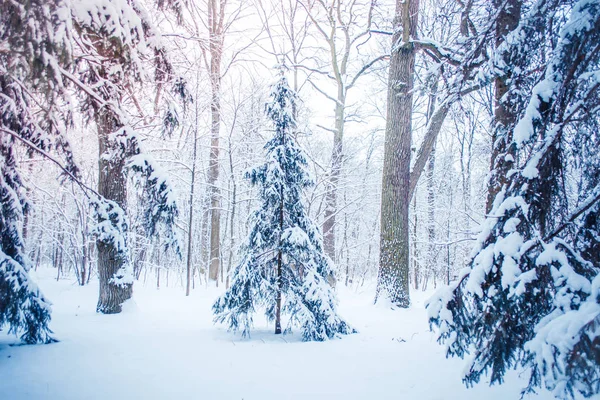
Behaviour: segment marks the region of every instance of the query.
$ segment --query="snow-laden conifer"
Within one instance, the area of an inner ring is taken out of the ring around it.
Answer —
[[[497,51],[497,72],[510,69],[513,75],[509,92],[501,101],[508,102],[518,117],[511,126],[501,128],[511,130],[512,135],[500,135],[500,141],[512,136],[512,142],[502,145],[506,149],[513,148],[516,159],[510,154],[502,154],[514,167],[507,172],[506,182],[498,194],[475,247],[470,263],[456,282],[438,292],[428,303],[430,321],[440,329],[440,340],[446,344],[448,355],[469,358],[463,381],[473,384],[489,373],[492,383],[501,383],[507,370],[519,367],[528,368],[531,372],[528,391],[543,385],[561,399],[581,394],[587,397],[600,394],[600,224],[600,164],[597,157],[600,144],[598,112],[600,108],[600,2],[585,0],[564,2],[539,0],[523,10],[520,24]]]
[[[70,146],[64,134],[70,119],[68,113],[62,112],[60,99],[65,89],[59,66],[69,64],[71,58],[70,43],[71,27],[66,3],[61,0],[40,0],[26,1],[17,0],[0,3],[0,328],[7,325],[9,332],[19,335],[25,343],[49,342],[54,340],[48,327],[51,309],[49,303],[29,276],[31,263],[24,248],[23,225],[29,206],[17,156],[24,151],[33,153],[61,155],[64,165],[64,171],[72,176],[77,175]]]
[[[108,275],[112,285],[129,286],[132,278],[128,262],[127,232],[129,228],[126,214],[119,199],[110,199],[110,192],[100,193],[82,184],[66,134],[68,127],[73,126],[73,93],[77,94],[83,109],[93,112],[114,129],[108,132],[101,160],[111,166],[119,164],[133,171],[142,190],[146,210],[143,223],[149,236],[159,231],[166,234],[167,246],[176,247],[177,241],[172,228],[177,211],[171,187],[156,163],[144,153],[135,132],[128,126],[128,119],[114,95],[123,83],[131,84],[125,77],[133,75],[138,79],[142,78],[140,65],[143,58],[153,58],[156,78],[163,80],[170,70],[165,58],[165,52],[156,39],[158,33],[148,24],[148,17],[137,2],[116,0],[108,1],[17,0],[0,3],[0,327],[8,326],[10,332],[19,335],[25,343],[49,342],[54,340],[49,329],[50,305],[28,275],[31,265],[24,248],[23,226],[29,205],[18,161],[19,155],[28,152],[52,161],[60,167],[65,177],[77,183],[92,204],[98,221],[93,230],[100,246],[108,246],[114,250],[108,256],[122,266]],[[159,6],[169,7],[177,12],[179,6],[170,1],[159,1]],[[152,30],[153,35],[147,35],[149,43],[142,36]]]
[[[275,320],[275,333],[281,333],[281,313],[289,316],[285,330],[289,331],[294,326],[299,326],[304,341],[321,341],[354,331],[337,313],[335,292],[326,279],[332,274],[331,261],[323,252],[321,233],[309,216],[304,204],[303,190],[313,184],[308,171],[306,157],[296,141],[294,130],[296,126],[293,111],[297,98],[282,75],[273,88],[266,111],[274,126],[274,136],[265,146],[266,162],[246,173],[252,184],[258,188],[261,205],[250,218],[251,228],[247,242],[242,249],[242,259],[233,272],[231,285],[225,294],[216,301],[213,307],[216,322],[225,322],[232,331],[241,330],[243,336],[249,336],[254,313],[264,309],[268,320]]]
[[[179,252],[177,236],[173,228],[178,212],[172,188],[166,175],[150,154],[144,152],[141,140],[133,127],[130,114],[123,104],[124,96],[133,86],[141,86],[143,82],[155,80],[163,83],[171,77],[171,67],[158,30],[153,24],[142,3],[129,0],[77,0],[71,3],[71,15],[79,40],[75,41],[75,51],[80,60],[76,66],[76,71],[81,78],[76,86],[85,85],[79,93],[82,100],[82,108],[95,123],[99,141],[100,163],[98,182],[98,193],[105,200],[95,205],[98,222],[96,229],[100,291],[97,311],[104,313],[117,313],[121,311],[122,303],[131,297],[134,277],[129,251],[127,203],[127,178],[131,177],[140,188],[143,210],[143,227],[147,236],[163,233],[165,244]],[[157,1],[158,7],[167,7],[178,13],[180,7],[176,1]]]

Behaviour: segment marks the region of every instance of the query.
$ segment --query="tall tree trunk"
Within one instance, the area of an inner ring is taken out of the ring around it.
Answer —
[[[209,279],[216,282],[218,279],[220,260],[220,192],[217,186],[219,175],[220,164],[219,160],[220,118],[220,82],[213,82],[213,90],[211,106],[211,145],[209,163],[208,181],[210,193],[210,256]],[[220,68],[215,68],[215,72],[210,72],[219,75],[213,75],[213,81],[217,80],[220,81]],[[211,67],[213,63],[211,59]]]
[[[435,163],[435,146],[431,152],[427,167],[426,175],[427,179],[427,196],[428,218],[427,224],[428,240],[428,247],[427,262],[425,276],[422,287],[423,291],[427,289],[428,278],[436,268],[436,251],[437,251],[435,243],[436,238],[435,223],[435,183],[434,179]]]
[[[417,241],[418,229],[417,201],[417,197],[414,195],[413,202],[413,214],[414,218],[413,233],[413,260],[414,282],[414,288],[418,291],[421,278],[421,273],[418,257],[419,257]]]
[[[94,251],[95,247],[93,242],[88,243],[88,255],[89,259],[88,264],[88,270],[86,284],[89,284],[92,274],[93,267],[93,263],[91,261],[94,255]],[[97,253],[96,256],[97,258]]]
[[[514,162],[515,149],[512,145],[512,133],[509,127],[515,121],[516,115],[507,103],[502,101],[503,96],[508,92],[508,81],[512,78],[509,70],[505,75],[495,79],[494,110],[494,122],[495,126],[492,130],[492,151],[490,163],[490,170],[492,174],[489,180],[486,207],[486,214],[491,211],[495,197],[507,181],[507,175]],[[522,0],[508,0],[507,6],[502,8],[497,21],[495,34],[497,47],[503,43],[508,33],[515,29],[518,25],[521,13]],[[507,0],[493,0],[494,7],[502,6]]]
[[[202,269],[201,269],[200,273],[203,274],[206,281],[208,284],[208,274],[210,263],[210,231],[209,233],[210,225],[210,219],[211,215],[210,208],[210,190],[204,193],[202,200],[202,218],[200,228],[201,244],[200,253]]]
[[[335,102],[335,119],[334,136],[331,163],[331,169],[326,189],[323,228],[323,240],[325,254],[336,262],[336,235],[337,193],[343,161],[343,142],[347,93],[354,85],[357,79],[369,69],[375,62],[379,61],[382,57],[364,65],[353,77],[348,77],[348,66],[353,50],[358,51],[359,45],[354,44],[362,37],[363,33],[353,35],[351,25],[356,25],[358,19],[356,8],[363,7],[353,2],[351,6],[341,1],[321,2],[305,1],[304,6],[308,17],[327,43],[330,67],[337,86],[337,94],[336,98],[326,96]],[[371,1],[366,3],[366,24],[361,30],[364,28],[367,33],[370,29],[375,2]],[[326,21],[319,22],[317,16],[322,10],[328,17]]]
[[[37,250],[37,254],[35,260],[34,269],[36,272],[39,266],[40,266],[42,255],[44,251],[44,230],[40,229],[38,234],[38,238],[37,243],[38,243]],[[41,226],[46,226],[45,223],[45,213],[41,212]]]
[[[469,117],[469,124],[468,129],[465,129],[465,133],[462,140],[460,142],[461,172],[462,188],[462,192],[464,228],[464,238],[468,240],[471,236],[471,216],[469,215],[471,202],[471,172],[472,146],[476,127],[475,126],[475,121],[471,121]]]
[[[196,172],[197,144],[197,129],[194,130],[192,167],[191,178],[189,204],[188,234],[188,244],[186,266],[186,296],[189,296],[192,277],[192,258],[193,218],[194,210],[193,206],[194,200],[195,178]]]
[[[83,286],[85,285],[87,277],[87,268],[89,256],[88,245],[88,228],[87,219],[85,214],[85,210],[82,210],[83,204],[80,204],[76,199],[77,211],[77,218],[79,222],[79,232],[81,236],[81,263],[78,280],[80,285]]]
[[[450,220],[451,216],[449,214],[448,216],[446,234],[446,239],[447,243],[446,247],[447,253],[447,262],[444,280],[446,285],[450,285],[451,273],[451,255],[450,240],[451,236],[450,225]],[[449,210],[452,210],[454,197],[454,192],[452,187],[450,187],[450,199]],[[435,281],[434,284],[435,286]]]
[[[121,127],[112,112],[109,108],[104,107],[96,111],[95,118],[98,130],[99,144],[99,164],[98,193],[107,199],[115,202],[125,211],[127,200],[125,168],[125,159],[117,155],[109,158],[105,156],[112,150],[109,136]],[[112,282],[115,274],[124,264],[124,260],[117,256],[117,252],[114,246],[98,241],[97,244],[98,256],[99,298],[96,311],[106,314],[120,313],[122,309],[122,304],[132,296],[132,284],[116,284]]]
[[[27,251],[30,252],[29,239],[29,228],[30,214],[32,211],[27,203],[24,208],[23,217],[22,234],[23,242]],[[33,160],[34,152],[29,152],[31,153],[27,153],[28,163],[27,167],[29,176],[33,176]],[[32,192],[32,187],[29,185],[27,185],[25,191],[26,189],[26,199],[33,199]]]
[[[276,305],[275,334],[282,334],[281,323],[281,314],[282,292],[282,252],[280,249],[278,255],[277,278],[277,288]]]
[[[230,133],[229,142],[229,154],[230,174],[230,178],[232,183],[231,198],[230,205],[231,203],[230,228],[230,236],[229,251],[226,274],[226,283],[225,281],[226,288],[229,288],[230,278],[230,273],[232,265],[234,253],[235,242],[234,225],[236,214],[237,192],[237,185],[235,179],[233,159],[232,152],[233,152],[232,145],[232,139]]]
[[[219,148],[220,137],[221,105],[220,101],[221,93],[221,64],[223,48],[224,22],[227,0],[208,0],[208,16],[209,38],[211,97],[211,144],[209,162],[208,182],[210,194],[210,255],[209,280],[218,283],[220,264],[220,218],[221,214],[220,205],[220,192],[217,186],[220,171]]]
[[[326,192],[323,228],[323,241],[325,254],[335,262],[336,260],[336,247],[335,230],[337,207],[337,191],[342,167],[343,157],[343,143],[345,110],[345,99],[343,91],[343,84],[339,84],[338,89],[338,102],[335,108],[335,129],[331,165],[331,170]]]
[[[136,259],[134,261],[134,276],[136,280],[139,280],[140,275],[146,261],[147,250],[149,245],[148,243],[141,243],[142,248],[138,251]]]
[[[282,254],[281,243],[278,250],[277,273],[277,285],[276,308],[275,334],[281,334],[281,314],[282,292],[282,261]],[[281,198],[279,222],[280,226],[280,235],[283,234],[284,212],[284,197],[283,186],[280,191],[280,200]]]
[[[57,244],[56,251],[54,259],[54,263],[57,269],[57,275],[56,280],[59,281],[63,268],[63,238],[64,234],[62,233],[61,224],[59,224],[59,232],[57,238]]]
[[[89,256],[88,247],[85,241],[86,236],[84,234],[84,242],[82,248],[82,254],[81,271],[80,273],[81,277],[80,281],[80,285],[83,286],[86,284],[88,263]]]
[[[348,222],[347,213],[344,213],[344,220],[343,243],[343,248],[345,248],[346,253],[346,257],[345,264],[346,262],[345,275],[346,275],[345,280],[345,286],[348,287],[350,280],[350,254],[348,242]],[[344,204],[347,205],[347,191],[344,191]]]
[[[426,169],[427,203],[428,212],[427,229],[428,237],[427,256],[425,270],[421,275],[425,275],[421,286],[422,290],[426,290],[428,281],[427,276],[435,270],[435,255],[436,251],[435,238],[435,183],[434,179],[435,165],[435,139],[430,153]],[[436,109],[438,82],[436,81],[429,96],[428,103],[428,107],[426,117],[426,123],[429,125]],[[411,181],[411,186],[415,183]]]
[[[412,130],[413,86],[416,50],[409,42],[410,38],[415,36],[418,20],[419,0],[396,0],[396,16],[394,20],[394,34],[392,38],[392,49],[389,74],[387,115],[384,152],[382,188],[380,255],[380,263],[376,299],[385,298],[400,307],[408,307],[410,303],[409,292],[409,229],[410,173]]]

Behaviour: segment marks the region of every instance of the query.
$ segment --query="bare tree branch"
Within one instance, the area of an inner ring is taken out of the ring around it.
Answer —
[[[100,199],[104,198],[93,189],[86,185],[82,182],[70,171],[65,167],[57,160],[48,153],[34,144],[30,141],[22,137],[15,132],[0,126],[0,131],[7,134],[16,139],[24,144],[32,150],[38,153],[59,167],[71,180],[79,185],[83,190],[84,195],[89,199],[88,191],[90,192]]]

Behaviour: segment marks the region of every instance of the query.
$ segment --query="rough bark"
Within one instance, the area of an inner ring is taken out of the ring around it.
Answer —
[[[393,304],[400,307],[408,307],[410,303],[409,294],[409,221],[410,189],[410,166],[411,158],[413,91],[416,49],[408,40],[415,35],[418,21],[419,0],[406,1],[396,0],[396,16],[394,20],[394,34],[392,38],[392,53],[390,58],[387,115],[384,150],[384,160],[382,184],[380,255],[380,265],[377,288],[376,299],[386,298]]]
[[[118,156],[109,158],[103,157],[110,149],[109,135],[121,127],[113,112],[104,106],[95,112],[95,118],[98,131],[99,145],[99,164],[98,193],[107,199],[114,201],[125,211],[127,202],[126,177],[124,172],[125,164],[124,158]],[[128,284],[117,285],[111,282],[116,273],[123,265],[123,259],[117,256],[117,252],[114,246],[97,241],[98,258],[99,296],[97,311],[106,314],[112,314],[121,312],[123,303],[132,296],[132,285]]]

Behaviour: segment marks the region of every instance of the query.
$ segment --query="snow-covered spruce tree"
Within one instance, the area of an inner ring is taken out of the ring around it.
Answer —
[[[26,343],[49,342],[54,340],[48,327],[50,316],[50,306],[28,275],[31,263],[24,250],[23,235],[23,221],[29,207],[17,162],[17,155],[21,149],[38,154],[59,164],[66,176],[78,183],[94,206],[99,220],[95,230],[99,242],[114,245],[117,260],[127,260],[127,216],[118,203],[110,199],[112,191],[107,192],[104,197],[81,184],[65,132],[72,122],[65,89],[68,82],[85,98],[94,99],[106,115],[112,112],[120,118],[124,118],[117,101],[109,96],[104,86],[87,79],[93,71],[92,66],[100,68],[107,67],[102,61],[112,61],[110,49],[120,43],[115,37],[124,32],[112,25],[120,14],[123,21],[136,23],[132,9],[108,9],[106,1],[95,8],[93,2],[34,1],[7,1],[0,4],[0,294],[0,326],[9,325],[9,331],[19,335]],[[127,164],[135,171],[143,188],[144,202],[148,207],[144,220],[147,233],[154,234],[159,226],[164,227],[168,238],[167,245],[175,244],[172,225],[177,211],[169,185],[151,160],[143,157],[137,137],[115,134],[118,144],[112,146],[127,155]],[[82,57],[80,63],[73,63],[73,42],[81,46],[75,53],[91,49],[93,43],[106,52],[96,59]],[[124,54],[133,55],[135,43],[126,41]],[[156,59],[162,60],[162,49],[153,48]],[[111,64],[112,72],[119,74],[119,64]],[[116,2],[114,7],[126,7],[128,2]],[[72,34],[77,35],[85,41],[73,41]],[[63,163],[52,157],[60,154]],[[72,72],[79,70],[84,80]],[[98,32],[92,33],[92,26],[98,27]],[[81,68],[90,61],[89,69]]]
[[[326,280],[332,272],[329,258],[323,252],[322,237],[317,227],[309,217],[304,205],[303,190],[313,184],[306,167],[307,161],[294,136],[295,122],[293,112],[296,96],[282,74],[274,88],[266,111],[274,126],[274,137],[266,143],[266,162],[246,174],[252,184],[257,186],[260,192],[261,206],[251,217],[251,227],[248,240],[242,250],[243,254],[242,260],[233,272],[231,287],[214,303],[215,322],[225,322],[234,332],[241,329],[243,336],[248,336],[252,325],[252,314],[264,307],[268,320],[275,320],[275,334],[281,333],[281,313],[289,314],[288,332],[293,325],[299,325],[302,331],[302,339],[306,341],[321,341],[355,331],[337,314],[335,293]]]
[[[143,186],[145,214],[144,225],[147,235],[154,235],[159,226],[165,227],[166,245],[178,247],[173,228],[177,210],[171,187],[157,164],[142,150],[139,138],[130,123],[125,102],[133,86],[142,82],[154,80],[162,84],[170,74],[170,68],[164,48],[160,45],[159,34],[150,22],[149,17],[138,2],[129,0],[91,1],[87,0],[73,3],[72,16],[78,37],[76,50],[81,56],[77,66],[81,79],[84,109],[89,112],[96,125],[99,143],[99,170],[98,193],[108,201],[96,207],[99,221],[97,230],[98,266],[100,289],[97,311],[110,314],[120,312],[122,303],[132,296],[133,274],[128,245],[128,225],[126,211],[128,170],[136,174],[135,181]],[[177,2],[162,2],[158,5],[170,6],[177,12]]]
[[[471,262],[456,282],[438,292],[428,303],[430,322],[440,329],[440,341],[446,343],[448,356],[468,357],[470,361],[463,380],[469,385],[478,382],[483,375],[490,373],[492,384],[502,382],[507,369],[522,367],[531,370],[527,391],[543,385],[561,399],[580,394],[587,397],[600,394],[600,161],[598,156],[600,124],[600,2],[587,0],[538,0],[523,8],[519,25],[496,50],[495,71],[511,71],[507,93],[500,101],[508,102],[517,117],[514,122],[499,128],[512,133],[499,135],[500,141],[510,137],[510,143],[495,143],[507,150],[503,155],[513,166],[495,200],[476,245]]]
[[[23,234],[23,222],[29,206],[19,168],[18,157],[23,151],[34,152],[48,157],[50,153],[62,156],[65,172],[73,176],[77,174],[70,148],[64,134],[68,116],[60,112],[60,97],[65,92],[58,65],[69,63],[71,56],[69,43],[70,35],[69,21],[63,18],[67,9],[63,0],[39,0],[27,1],[17,0],[0,2],[0,328],[8,324],[9,332],[19,335],[25,343],[45,343],[53,341],[48,325],[50,318],[50,305],[28,274],[31,263],[24,249]]]

